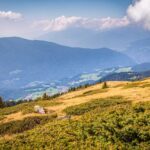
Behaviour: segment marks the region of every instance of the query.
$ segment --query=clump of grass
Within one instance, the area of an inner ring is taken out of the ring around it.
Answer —
[[[145,84],[141,86],[143,88],[150,87],[150,84]]]
[[[34,106],[37,105],[41,106],[42,107],[54,106],[62,104],[61,102],[51,101],[46,100],[48,101],[44,101],[40,100],[42,101],[32,102],[28,104],[27,102],[25,106],[24,104],[24,109],[22,111],[23,114],[33,113],[34,111]]]
[[[0,116],[0,120],[1,122],[4,118],[5,120],[5,116]]]
[[[11,107],[7,107],[0,109],[0,116],[3,116],[8,115],[14,113],[16,113],[20,111],[24,113],[23,114],[33,113],[34,111],[34,107],[35,105],[39,105],[43,107],[54,106],[61,104],[60,102],[44,100],[39,100],[41,101],[35,101],[19,104]]]
[[[28,117],[22,120],[14,121],[2,124],[0,124],[0,135],[11,134],[21,133],[25,131],[30,130],[37,126],[38,125],[44,124],[53,119],[57,117],[57,116],[58,115],[54,114],[50,116],[40,116]]]
[[[99,89],[95,90],[91,90],[87,91],[82,94],[78,95],[72,98],[77,98],[81,97],[88,96],[100,93],[104,93],[108,91],[107,89]]]
[[[85,113],[95,109],[96,108],[101,107],[99,108],[103,108],[116,105],[124,103],[127,103],[127,101],[122,98],[124,97],[118,96],[114,96],[116,97],[111,97],[103,99],[99,99],[93,100],[89,102],[78,105],[67,107],[68,108],[64,109],[64,112],[68,115],[81,115]]]
[[[133,83],[127,83],[123,88],[123,89],[134,88],[142,86],[141,85],[141,83],[139,82],[131,82]]]
[[[145,82],[144,83],[136,82],[130,82],[132,83],[128,83],[122,88],[124,89],[133,88],[140,87],[138,88],[143,88],[150,87],[150,84]]]
[[[84,149],[90,149],[95,150],[100,149],[105,150],[110,149],[117,150],[115,149],[124,150],[149,150],[150,134],[150,102],[143,102],[145,103],[132,104],[134,105],[124,103],[108,107],[104,107],[104,111],[101,111],[101,108],[97,108],[83,115],[75,120],[59,120],[50,122],[44,125],[38,127],[34,129],[30,130],[30,132],[25,132],[16,136],[12,139],[8,140],[4,139],[0,140],[0,149],[5,149],[9,150],[10,149],[43,149],[47,150],[52,149]],[[140,106],[144,109],[139,108]]]
[[[72,87],[67,91],[70,92],[79,90],[92,86],[92,84],[83,84],[85,85],[80,85],[76,87]]]
[[[107,89],[98,89],[96,90],[91,90],[83,93],[83,96],[86,96],[100,93],[104,93],[108,91]]]

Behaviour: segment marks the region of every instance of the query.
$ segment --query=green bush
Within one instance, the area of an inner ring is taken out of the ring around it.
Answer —
[[[88,84],[87,82],[87,84],[76,86],[78,87],[71,87],[68,91],[68,92],[75,91],[86,88],[92,86],[92,84]]]
[[[38,125],[47,123],[48,121],[53,119],[57,117],[56,113],[55,115],[47,116],[40,116],[28,117],[22,120],[7,122],[9,123],[0,124],[0,135],[8,134],[12,134],[21,133],[28,130],[32,129],[36,126]]]
[[[91,90],[87,91],[82,94],[72,97],[74,98],[78,98],[87,96],[96,94],[100,93],[104,93],[108,91],[108,89],[98,89],[96,90]]]
[[[4,119],[6,118],[4,116],[0,116],[0,121]]]
[[[50,100],[48,101],[41,100],[39,101],[33,101],[20,104],[16,105],[17,106],[7,107],[0,109],[0,116],[3,116],[18,112],[21,112],[19,111],[23,112],[23,114],[33,113],[34,111],[34,106],[36,105],[40,105],[41,107],[45,107],[58,105],[62,103]]]
[[[87,112],[77,119],[72,120],[55,120],[42,125],[35,128],[29,131],[26,131],[9,140],[3,139],[0,140],[0,149],[5,150],[13,149],[17,150],[36,149],[45,150],[54,149],[58,150],[60,149],[67,150],[71,149],[92,150],[102,149],[103,150],[149,150],[150,142],[150,102],[134,104],[124,102],[119,104],[110,104],[110,106],[104,104],[103,110],[102,112],[102,107],[97,107]]]
[[[111,97],[106,99],[100,99],[92,100],[92,101],[77,105],[68,107],[65,110],[64,108],[64,112],[68,115],[81,115],[85,113],[95,109],[96,108],[101,107],[99,108],[103,108],[116,105],[124,103],[127,103],[127,101],[123,100],[123,98],[119,96],[117,97],[116,95],[115,97]]]

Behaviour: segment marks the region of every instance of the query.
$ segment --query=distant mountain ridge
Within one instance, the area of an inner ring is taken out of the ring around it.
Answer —
[[[101,81],[133,81],[140,80],[145,78],[150,77],[150,71],[147,71],[143,72],[123,72],[110,74],[102,78]]]
[[[107,32],[100,31],[87,29],[79,28],[70,28],[62,31],[56,32],[49,32],[37,38],[39,39],[51,41],[58,43],[60,43],[63,45],[67,45],[83,47],[96,48],[103,47],[107,47],[120,51],[126,50],[127,46],[132,42],[149,36],[149,32],[146,31],[146,30],[130,25],[130,26],[123,28],[116,28],[109,30],[107,30]]]
[[[59,80],[47,82],[42,82],[34,81],[36,82],[31,82],[27,85],[21,88],[17,89],[1,89],[1,95],[2,95],[8,99],[11,97],[19,99],[34,99],[41,96],[46,92],[48,95],[52,95],[57,93],[67,91],[69,88],[87,84],[92,84],[97,82],[102,81],[103,78],[108,75],[111,74],[116,73],[129,72],[133,71],[131,67],[113,67],[115,68],[99,69],[98,69],[92,72],[85,73],[81,73],[72,77],[67,77]]]
[[[130,57],[135,61],[138,63],[145,63],[150,62],[150,37],[148,38],[139,40],[132,42],[125,52],[124,53],[128,55]]]
[[[132,68],[134,72],[141,72],[150,71],[150,61],[149,63],[145,63],[139,64],[136,65]]]
[[[68,47],[49,42],[43,41],[33,40],[29,40],[16,37],[9,37],[7,38],[0,38],[0,52],[1,56],[0,63],[0,88],[19,88],[28,84],[28,83],[36,81],[39,82],[51,81],[64,78],[66,77],[73,76],[82,72],[86,72],[91,71],[98,68],[107,68],[119,66],[128,66],[136,64],[133,60],[124,54],[115,51],[107,48],[94,49],[82,48],[78,48]]]

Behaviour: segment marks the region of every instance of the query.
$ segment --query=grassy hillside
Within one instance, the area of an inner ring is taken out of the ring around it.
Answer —
[[[145,79],[145,80],[133,82],[107,82],[107,88],[102,88],[104,84],[98,84],[85,88],[81,88],[74,91],[71,91],[52,100],[40,100],[35,102],[25,103],[11,107],[0,109],[0,149],[4,150],[11,149],[17,150],[36,149],[44,150],[55,149],[90,149],[114,150],[118,149],[137,150],[142,150],[140,149],[149,150],[150,146],[150,92],[149,94],[150,86],[150,79]],[[42,115],[34,112],[34,106],[36,105],[43,106],[49,113]]]

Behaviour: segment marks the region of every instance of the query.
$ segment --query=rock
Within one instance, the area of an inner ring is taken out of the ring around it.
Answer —
[[[36,105],[35,107],[34,105],[34,110],[36,113],[45,114],[46,113],[43,107],[42,107],[38,105]]]

